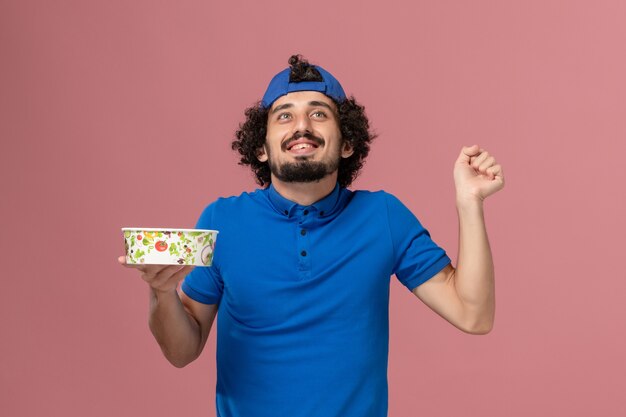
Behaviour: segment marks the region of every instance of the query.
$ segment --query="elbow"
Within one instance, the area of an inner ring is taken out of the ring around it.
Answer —
[[[198,358],[200,353],[198,351],[186,350],[173,350],[166,348],[168,346],[160,345],[162,353],[168,362],[175,367],[180,369],[185,367],[194,361]]]
[[[495,309],[493,303],[490,305],[485,305],[475,308],[465,310],[460,323],[463,324],[459,327],[463,332],[474,335],[485,335],[491,332],[494,326],[495,316]]]
[[[472,327],[472,328],[463,329],[464,332],[468,334],[475,335],[485,335],[489,333],[490,333],[493,328],[493,323],[492,323],[484,325]]]
[[[163,352],[165,356],[169,363],[175,367],[180,369],[185,367],[191,363],[197,358],[195,357],[177,357],[170,355],[169,355],[165,352]]]
[[[175,367],[179,369],[183,368],[192,362],[193,361],[185,361],[168,358],[167,358],[170,363],[171,364]]]
[[[494,322],[494,318],[493,317],[472,320],[468,322],[466,322],[464,326],[460,327],[462,331],[468,334],[475,335],[485,335],[491,332],[493,328]]]

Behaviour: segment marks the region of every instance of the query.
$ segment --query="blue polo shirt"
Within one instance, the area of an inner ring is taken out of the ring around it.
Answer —
[[[410,291],[432,277],[451,261],[446,252],[431,240],[430,234],[399,200],[386,192],[351,191],[337,186],[328,196],[309,206],[302,206],[286,199],[272,187],[234,197],[218,199],[204,210],[196,227],[219,230],[212,267],[196,268],[183,280],[182,289],[192,299],[204,304],[219,304],[217,319],[217,379],[216,400],[217,416],[224,417],[324,416],[329,417],[386,417],[388,407],[387,373],[389,320],[388,315],[390,276],[394,274]]]

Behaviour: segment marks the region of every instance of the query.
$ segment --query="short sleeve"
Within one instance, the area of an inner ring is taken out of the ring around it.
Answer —
[[[401,201],[391,194],[387,194],[388,221],[394,252],[394,263],[393,272],[401,283],[411,291],[435,275],[451,262],[445,251],[432,240],[430,234],[413,214]]]
[[[220,275],[218,266],[219,250],[219,237],[216,243],[212,265],[209,267],[195,267],[192,272],[186,276],[182,283],[181,288],[185,294],[194,300],[204,304],[219,304],[223,291],[223,281]],[[206,208],[202,213],[196,225],[196,229],[214,229],[219,230],[219,226],[215,224],[214,217],[214,203]]]

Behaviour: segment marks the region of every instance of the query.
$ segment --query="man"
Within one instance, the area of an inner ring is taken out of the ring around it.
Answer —
[[[454,174],[460,229],[458,264],[454,269],[447,254],[431,240],[429,233],[400,201],[386,192],[351,191],[347,189],[360,170],[372,139],[364,109],[352,98],[347,98],[339,82],[328,72],[297,56],[290,57],[290,67],[274,76],[260,104],[246,110],[246,120],[237,132],[233,147],[241,154],[241,164],[250,165],[262,189],[235,197],[218,199],[204,210],[196,227],[220,230],[211,268],[145,265],[136,266],[151,289],[150,327],[166,358],[179,368],[195,360],[202,351],[217,312],[217,415],[222,417],[301,416],[345,417],[384,417],[387,413],[388,310],[390,275],[395,275],[411,292],[451,324],[468,333],[483,334],[492,329],[495,305],[493,265],[483,217],[483,200],[504,186],[502,169],[488,153],[477,146],[464,147],[455,163]]]

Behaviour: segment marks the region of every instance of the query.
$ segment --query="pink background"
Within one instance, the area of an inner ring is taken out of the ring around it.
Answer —
[[[42,1],[0,1],[0,99],[2,256],[4,267],[0,297],[0,409],[5,416],[214,416],[215,333],[198,361],[181,370],[169,366],[147,329],[147,288],[136,272],[120,268],[115,258],[123,252],[120,226],[192,227],[203,208],[216,198],[256,188],[250,173],[239,165],[229,145],[245,108],[260,98],[270,77],[285,67],[290,54],[298,52],[333,72],[365,107],[379,136],[355,188],[384,189],[403,199],[456,262],[458,230],[451,168],[462,146],[477,143],[494,155],[505,171],[506,187],[486,201],[486,219],[496,267],[498,309],[494,331],[485,337],[462,334],[428,309],[392,278],[389,374],[391,416],[625,416],[625,273],[621,264],[625,237],[626,71],[626,3],[622,1],[371,1],[272,2]]]

